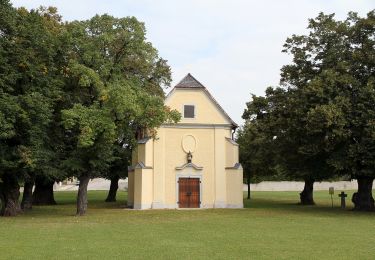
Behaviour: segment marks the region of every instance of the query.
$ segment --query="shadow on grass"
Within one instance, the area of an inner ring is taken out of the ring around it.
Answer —
[[[27,211],[20,215],[26,217],[30,216],[35,217],[44,215],[50,217],[75,216],[76,210],[76,192],[66,191],[62,191],[58,192],[55,192],[55,200],[57,204],[55,205],[33,206],[33,210]],[[106,202],[104,201],[106,197],[107,193],[106,191],[88,191],[88,215],[90,211],[105,209],[108,210],[117,210],[125,208],[126,204],[126,196],[125,192],[118,192],[117,201],[115,202]]]
[[[347,201],[348,209],[341,209],[337,201],[334,201],[334,206],[332,209],[330,200],[324,192],[316,192],[316,205],[312,206],[298,205],[298,192],[257,192],[250,200],[244,199],[244,208],[248,210],[244,212],[258,210],[270,213],[272,211],[282,214],[306,214],[313,215],[318,217],[323,215],[327,216],[348,215],[374,215],[374,212],[355,212],[351,210],[352,206],[351,202]],[[76,193],[72,192],[56,192],[55,194],[57,205],[49,206],[34,206],[32,211],[25,212],[24,216],[38,216],[42,215],[50,217],[75,216],[76,208]],[[120,210],[125,209],[127,196],[126,192],[122,191],[119,191],[117,197],[117,202],[105,202],[107,191],[88,191],[88,214],[98,212],[96,211],[105,209],[109,214],[115,210]],[[217,212],[219,209],[212,209],[213,212]]]

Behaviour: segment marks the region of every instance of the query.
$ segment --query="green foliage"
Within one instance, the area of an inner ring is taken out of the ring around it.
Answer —
[[[1,14],[0,32],[2,37],[0,37],[0,128],[0,152],[1,156],[0,167],[0,175],[6,173],[17,174],[21,180],[27,175],[37,172],[45,172],[53,166],[49,163],[55,159],[55,154],[51,144],[53,139],[48,135],[54,115],[54,108],[59,99],[63,82],[59,71],[63,62],[61,54],[61,36],[63,28],[54,8],[49,9],[41,8],[29,11],[23,8],[16,9],[11,6],[8,1],[2,1],[0,10]]]
[[[239,144],[239,160],[242,165],[244,170],[244,174],[252,183],[256,183],[261,181],[269,179],[273,177],[278,174],[277,168],[274,165],[274,155],[271,148],[272,144],[272,139],[268,139],[264,133],[260,131],[259,127],[256,122],[247,122],[244,126],[237,131],[237,141]]]
[[[373,104],[375,104],[374,64],[375,50],[375,11],[371,11],[365,18],[360,18],[356,13],[350,13],[345,21],[336,21],[333,15],[326,15],[322,13],[314,19],[310,19],[308,28],[310,32],[306,35],[294,35],[286,40],[283,51],[293,56],[293,63],[282,67],[281,74],[281,86],[276,88],[268,88],[265,97],[253,97],[252,101],[248,103],[243,117],[247,122],[244,128],[244,132],[251,132],[254,128],[257,138],[248,138],[249,146],[259,146],[256,140],[263,140],[262,145],[273,151],[276,165],[291,178],[316,181],[331,178],[337,175],[345,176],[350,175],[354,178],[358,176],[374,176],[375,160],[373,131],[375,111]],[[263,167],[269,167],[266,162]],[[256,156],[261,153],[253,152]]]
[[[86,21],[76,21],[63,23],[55,7],[30,10],[13,8],[9,2],[2,0],[0,4],[0,179],[6,173],[16,175],[19,182],[37,174],[56,180],[74,175],[79,176],[83,175],[108,177],[112,172],[126,171],[131,150],[134,146],[137,131],[148,129],[155,129],[165,122],[177,122],[181,116],[176,112],[164,106],[164,93],[161,87],[168,87],[171,81],[170,69],[165,60],[159,57],[156,49],[146,39],[145,25],[133,17],[115,18],[109,15],[98,15]],[[150,130],[150,135],[156,134]]]
[[[142,129],[153,129],[170,120],[176,122],[179,118],[178,112],[169,110],[164,105],[162,86],[170,84],[170,70],[166,63],[158,56],[157,52],[150,43],[146,41],[144,24],[133,17],[117,18],[107,15],[97,15],[89,20],[71,22],[66,25],[71,50],[69,64],[64,72],[66,77],[65,94],[65,104],[70,104],[62,110],[62,121],[69,137],[69,143],[64,164],[68,171],[73,171],[76,175],[87,174],[93,177],[99,175],[106,177],[112,173],[118,174],[120,166],[127,166],[130,155],[130,151],[135,144],[136,132]]]
[[[80,132],[78,138],[78,148],[84,148],[89,147],[94,145],[96,140],[100,138],[106,140],[110,142],[116,139],[115,130],[115,125],[111,118],[108,110],[102,109],[97,105],[93,105],[89,107],[82,106],[81,104],[75,104],[72,109],[62,111],[62,117],[64,125],[67,129],[71,129],[78,125]]]

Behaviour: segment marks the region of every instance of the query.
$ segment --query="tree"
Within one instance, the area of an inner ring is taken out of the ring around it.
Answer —
[[[21,209],[24,210],[30,210],[32,209],[33,201],[33,196],[32,196],[34,184],[35,180],[33,174],[26,174],[24,178],[24,187],[22,199],[21,204]]]
[[[242,148],[248,151],[253,151],[253,158],[265,157],[265,152],[260,153],[256,150],[258,146],[268,151],[268,157],[273,159],[273,167],[271,162],[267,162],[263,158],[263,162],[260,168],[266,169],[272,167],[285,173],[290,179],[306,179],[306,183],[304,191],[309,190],[309,194],[303,195],[307,192],[302,192],[301,201],[302,204],[313,204],[311,183],[310,178],[312,174],[309,169],[307,164],[309,157],[306,153],[302,153],[301,150],[306,144],[305,139],[306,130],[302,122],[303,106],[297,106],[294,102],[292,106],[293,99],[293,93],[282,88],[268,88],[266,92],[266,97],[261,97],[253,96],[252,101],[248,103],[243,118],[247,120],[246,123],[250,135],[247,137],[249,145]],[[305,199],[306,196],[309,200]]]
[[[70,106],[62,111],[62,119],[66,132],[67,149],[64,164],[65,168],[77,176],[80,182],[77,198],[77,215],[84,215],[87,208],[87,186],[90,178],[97,176],[105,176],[116,160],[127,160],[127,158],[118,158],[118,145],[124,146],[133,144],[136,132],[140,129],[154,129],[167,120],[175,121],[179,119],[179,114],[175,111],[168,110],[164,105],[164,99],[154,93],[160,93],[160,86],[170,83],[170,71],[165,61],[158,57],[157,52],[145,38],[145,29],[143,23],[138,22],[134,17],[116,18],[108,15],[96,16],[89,20],[80,22],[76,21],[67,25],[71,40],[72,51],[66,73],[65,97]]]
[[[273,139],[271,134],[267,133],[270,128],[262,128],[265,126],[264,121],[260,120],[261,116],[256,117],[249,117],[244,126],[239,129],[237,133],[237,141],[239,144],[240,163],[242,164],[247,180],[248,190],[247,199],[250,199],[250,182],[259,182],[265,177],[271,176],[276,174],[275,156],[273,148]],[[256,103],[262,103],[265,99],[261,97],[257,97],[253,95],[253,101],[252,106]],[[248,115],[244,115],[245,119]]]
[[[0,155],[2,159],[0,163],[0,177],[3,181],[2,190],[5,208],[2,215],[13,216],[20,212],[19,195],[19,182],[27,180],[27,176],[32,176],[38,171],[44,171],[48,162],[52,160],[53,154],[49,148],[51,141],[46,133],[53,118],[54,106],[59,97],[61,84],[60,70],[58,65],[61,58],[59,36],[61,24],[55,8],[47,9],[43,8],[29,11],[23,8],[16,9],[11,6],[8,1],[1,1],[0,54],[0,125],[1,129],[0,136]]]
[[[330,144],[333,149],[329,151],[329,163],[340,174],[348,174],[358,180],[358,191],[353,198],[356,210],[374,210],[374,202],[371,191],[374,178],[374,155],[373,151],[374,143],[373,135],[374,101],[374,52],[375,16],[373,10],[365,18],[361,18],[355,13],[350,13],[345,21],[335,21],[333,15],[325,15],[321,14],[315,19],[310,21],[309,27],[312,31],[309,36],[303,37],[294,36],[286,48],[301,59],[297,66],[285,67],[285,79],[293,84],[304,85],[303,80],[309,90],[316,91],[315,99],[321,98],[322,102],[308,113],[309,125],[317,134],[324,136],[325,141]],[[316,72],[316,76],[309,81],[305,76],[304,71],[308,71],[307,67]],[[309,66],[301,66],[303,58],[308,61]]]
[[[305,180],[305,189],[301,194],[301,204],[314,204],[312,194],[314,181],[326,179],[335,175],[344,176],[348,175],[358,180],[358,191],[353,198],[356,210],[374,210],[374,202],[371,191],[374,178],[374,129],[373,125],[375,99],[374,98],[374,34],[375,28],[374,11],[370,11],[366,18],[360,18],[356,13],[350,13],[346,21],[336,21],[333,15],[325,15],[321,13],[316,19],[310,19],[308,28],[310,31],[308,35],[294,35],[288,38],[284,47],[284,51],[293,55],[293,63],[282,67],[281,78],[281,87],[268,89],[263,103],[256,105],[256,99],[249,103],[244,118],[248,120],[255,115],[257,120],[263,123],[273,131],[275,150],[280,156],[276,157],[277,162],[291,177]]]
[[[346,42],[344,33],[346,26],[344,22],[334,20],[334,15],[325,15],[321,13],[316,19],[310,19],[308,28],[311,32],[306,36],[298,36],[294,35],[285,42],[284,51],[293,54],[293,64],[282,67],[282,77],[281,82],[288,90],[288,95],[292,95],[290,104],[295,108],[292,112],[291,129],[297,137],[293,143],[298,145],[292,150],[301,156],[295,156],[295,162],[290,167],[300,162],[298,169],[302,169],[305,182],[305,188],[301,195],[301,203],[313,204],[312,194],[313,182],[329,178],[335,174],[335,170],[329,162],[337,144],[346,138],[344,114],[345,100],[340,97],[340,92],[345,79],[340,77],[345,69]]]
[[[344,75],[348,77],[347,83],[344,90],[341,94],[348,100],[350,105],[346,107],[345,113],[348,127],[348,138],[340,144],[342,148],[339,153],[340,157],[336,156],[333,161],[338,168],[350,171],[352,178],[357,179],[358,185],[358,191],[353,197],[353,201],[355,205],[355,210],[375,210],[374,201],[372,194],[372,187],[375,175],[375,119],[375,59],[375,10],[371,10],[366,17],[362,18],[355,13],[350,13],[346,21],[348,27],[346,33],[348,44],[346,73]]]
[[[130,164],[129,162],[131,158],[131,149],[129,145],[122,142],[126,140],[116,142],[113,147],[114,151],[114,156],[117,158],[110,164],[109,169],[105,177],[110,180],[110,188],[105,202],[115,202],[118,188],[118,183],[120,178],[124,178],[128,177],[128,167]]]
[[[40,175],[35,177],[34,182],[35,180],[35,187],[32,199],[33,204],[36,205],[55,205],[56,203],[55,198],[54,200],[53,186],[55,182],[55,180],[43,175]]]
[[[13,89],[7,84],[16,80],[18,73],[9,63],[11,54],[9,50],[12,45],[12,39],[15,33],[15,20],[16,12],[15,10],[8,1],[1,1],[0,4],[0,54],[0,72],[1,74],[0,81],[0,137],[1,141],[0,146],[0,154],[1,158],[0,165],[0,177],[2,181],[0,184],[0,191],[2,203],[1,215],[16,215],[20,209],[17,204],[17,200],[19,195],[19,188],[18,184],[11,181],[15,173],[10,172],[17,167],[17,164],[12,161],[20,156],[15,156],[17,146],[10,142],[15,137],[16,133],[15,121],[17,120],[17,116],[21,109],[15,97],[7,93],[9,89]]]
[[[272,129],[270,137],[274,139],[274,148],[278,154],[275,158],[282,169],[291,178],[305,180],[304,190],[300,194],[301,204],[314,204],[313,195],[313,182],[329,178],[338,173],[330,162],[332,153],[337,149],[337,144],[346,138],[344,114],[345,100],[339,97],[340,81],[337,75],[342,69],[342,64],[336,59],[345,53],[344,34],[345,23],[335,21],[332,15],[320,14],[317,18],[309,20],[310,35],[294,36],[288,38],[284,47],[284,51],[293,55],[293,64],[283,66],[281,76],[281,87],[267,89],[265,102],[260,106],[254,106],[252,103],[248,104],[248,110],[247,117],[253,113],[263,116],[259,119]],[[263,118],[271,118],[266,121]]]

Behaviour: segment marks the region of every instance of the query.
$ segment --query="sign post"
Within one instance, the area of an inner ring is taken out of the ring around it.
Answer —
[[[329,193],[331,197],[331,203],[333,209],[333,201],[334,187],[329,187]]]

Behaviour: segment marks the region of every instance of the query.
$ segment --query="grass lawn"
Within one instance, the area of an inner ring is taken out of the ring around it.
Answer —
[[[246,209],[173,210],[150,210],[142,211],[123,209],[126,193],[119,191],[117,203],[104,203],[106,192],[92,190],[89,194],[89,210],[85,217],[75,217],[75,192],[58,192],[54,195],[59,205],[55,206],[34,207],[32,211],[15,218],[0,218],[0,259],[71,259],[75,258],[92,259],[128,258],[151,259],[179,259],[183,258],[196,259],[350,259],[375,259],[375,213],[360,213],[339,209],[339,199],[335,193],[335,209],[331,208],[328,192],[315,192],[316,206],[297,206],[298,192],[253,192],[251,201],[245,200]]]

